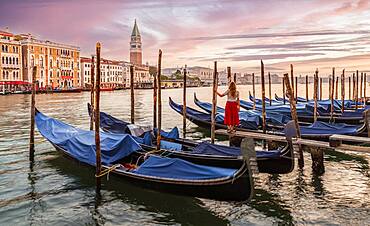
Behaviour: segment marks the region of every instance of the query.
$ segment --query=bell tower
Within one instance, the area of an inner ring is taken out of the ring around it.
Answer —
[[[141,36],[135,19],[134,25],[131,36],[130,47],[130,63],[134,64],[135,65],[142,65],[142,49]]]

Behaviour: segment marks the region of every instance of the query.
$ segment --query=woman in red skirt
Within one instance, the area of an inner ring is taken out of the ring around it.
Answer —
[[[239,112],[240,108],[239,93],[236,89],[236,85],[235,82],[231,82],[227,91],[222,94],[217,91],[217,94],[221,97],[227,95],[227,101],[225,109],[224,122],[225,125],[227,125],[228,131],[230,133],[236,132],[236,128],[239,124]]]

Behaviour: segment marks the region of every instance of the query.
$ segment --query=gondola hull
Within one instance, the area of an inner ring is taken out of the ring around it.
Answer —
[[[159,178],[157,177],[150,177],[142,176],[124,171],[125,170],[114,170],[110,173],[119,177],[137,186],[157,191],[160,191],[174,194],[219,200],[232,201],[245,201],[250,199],[253,195],[254,190],[253,187],[253,183],[249,174],[247,164],[241,166],[237,174],[234,178],[211,180],[199,183],[195,182],[172,180],[174,181]],[[70,159],[74,160],[80,164],[94,168],[94,166],[87,164],[76,159],[63,149],[54,144],[53,145],[58,151]],[[103,165],[103,169],[109,168]]]
[[[156,151],[155,154],[163,155],[168,157],[175,158],[179,158],[196,164],[212,166],[231,168],[240,168],[243,163],[241,156],[230,156],[208,155],[193,154],[189,152],[183,151],[181,152],[177,151],[165,150],[161,149],[163,150]],[[275,158],[263,158],[257,157],[257,161],[259,172],[263,173],[278,174],[286,174],[291,172],[294,168],[294,152],[292,147],[286,144],[281,151],[280,156]],[[198,145],[200,143],[186,139],[173,139],[163,138],[163,139],[186,146],[192,148]],[[116,127],[114,131],[110,130],[113,127],[106,127],[101,123],[101,127],[103,131],[110,132],[118,132]],[[142,148],[148,151],[154,151],[155,147],[150,146],[141,144]],[[105,113],[101,114],[101,118],[108,116],[116,121],[121,121],[112,116]],[[121,132],[126,134],[130,130],[125,130]],[[123,120],[121,124],[127,124]],[[89,115],[91,112],[89,109]],[[88,104],[88,108],[90,107]]]
[[[231,168],[240,168],[244,162],[241,156],[227,156],[207,155],[193,154],[191,153],[166,150],[161,150],[158,154],[173,158],[179,158],[196,164],[212,166]],[[294,168],[294,152],[293,148],[288,145],[286,145],[281,152],[281,156],[274,158],[261,158],[257,157],[257,163],[258,169],[260,173],[279,174],[286,174],[292,172]],[[149,150],[149,151],[154,149],[151,147],[144,147],[142,148]],[[172,142],[176,142],[176,140],[171,140]]]

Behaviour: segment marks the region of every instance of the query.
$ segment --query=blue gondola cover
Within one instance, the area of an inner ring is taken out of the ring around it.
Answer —
[[[37,111],[35,118],[36,125],[40,133],[47,139],[54,144],[60,147],[66,151],[77,160],[92,165],[96,164],[95,136],[94,131],[84,130],[76,128],[60,121],[49,117]],[[115,134],[100,132],[101,146],[101,160],[104,165],[109,165],[127,156],[136,151],[141,149],[140,145],[129,135],[121,134]]]
[[[350,125],[343,123],[330,123],[318,121],[315,122],[308,126],[300,126],[300,128],[301,134],[312,135],[332,134],[351,135],[357,135],[359,128],[363,125]]]
[[[136,169],[132,173],[156,177],[178,179],[196,180],[217,179],[215,178],[232,177],[236,173],[237,169],[232,169],[216,167],[207,166],[199,165],[194,164],[181,159],[174,158],[170,158],[154,156],[150,156],[149,158]]]
[[[241,152],[239,147],[230,147],[222,145],[212,144],[208,142],[202,142],[193,149],[192,154],[214,155],[225,156],[241,156]],[[256,154],[258,158],[279,158],[281,153],[280,150],[272,150],[270,151],[256,151]]]

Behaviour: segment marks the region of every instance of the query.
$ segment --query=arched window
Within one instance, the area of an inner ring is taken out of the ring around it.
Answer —
[[[13,71],[13,80],[16,80],[16,73],[17,72]]]
[[[50,71],[50,78],[52,78],[52,71]]]
[[[5,64],[5,59],[6,58],[2,57],[2,64]]]
[[[3,71],[3,79],[7,78],[6,77],[6,73],[7,72]]]
[[[18,56],[16,59],[16,65],[18,65],[19,61]]]
[[[6,79],[10,78],[9,77],[9,72],[7,70],[6,75]]]
[[[8,58],[7,56],[6,58],[6,64],[8,64],[9,63]]]
[[[41,79],[43,79],[43,71],[41,71]]]
[[[5,48],[5,52],[8,52],[8,46],[6,44]]]
[[[19,78],[19,72],[17,70],[16,75],[17,81]]]
[[[31,56],[31,66],[34,66],[34,56]]]
[[[12,64],[15,64],[15,57],[13,57],[13,61]]]
[[[40,64],[39,64],[42,68],[43,66],[43,57],[41,55],[40,60]]]
[[[48,66],[52,67],[53,66],[52,63],[52,59],[50,59],[50,65]]]

